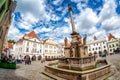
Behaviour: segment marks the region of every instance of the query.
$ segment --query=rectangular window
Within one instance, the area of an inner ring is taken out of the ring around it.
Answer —
[[[29,52],[29,48],[26,48],[26,52]]]
[[[118,43],[115,45],[118,46]]]
[[[112,49],[109,50],[112,51]]]
[[[45,50],[46,53],[49,51]]]
[[[40,52],[41,54],[41,50],[40,48]]]
[[[114,44],[112,44],[113,46],[114,48]]]
[[[91,51],[91,49],[88,50]]]
[[[45,48],[48,48],[48,45],[45,45]]]
[[[100,46],[99,49],[101,49]]]
[[[111,45],[108,46],[111,48]]]
[[[27,42],[27,46],[29,46],[29,42]]]

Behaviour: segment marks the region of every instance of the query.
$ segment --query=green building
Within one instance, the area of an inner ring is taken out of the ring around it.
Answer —
[[[109,39],[107,45],[108,45],[108,49],[109,53],[115,53],[115,49],[116,51],[119,47],[120,49],[120,39],[116,38],[111,34],[109,34],[108,39]]]
[[[4,42],[6,41],[6,37],[10,26],[11,24],[12,18],[12,14],[15,9],[16,5],[16,1],[14,0],[0,0],[0,57],[4,46]]]

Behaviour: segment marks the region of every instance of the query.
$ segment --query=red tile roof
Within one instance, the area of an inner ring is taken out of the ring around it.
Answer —
[[[15,44],[7,42],[5,45],[5,48],[12,48],[13,50],[13,45]]]
[[[34,31],[31,32],[27,34],[24,35],[26,36],[39,39],[38,37]]]
[[[72,45],[69,43],[67,43],[67,47],[70,47]],[[62,44],[63,47],[65,47],[65,44]]]
[[[108,40],[112,40],[110,39],[115,38],[115,36],[114,36],[110,33],[108,36]]]
[[[22,42],[23,41],[25,36],[35,38],[40,39],[38,37],[34,31],[29,32],[28,34],[26,34],[17,41],[18,42]]]

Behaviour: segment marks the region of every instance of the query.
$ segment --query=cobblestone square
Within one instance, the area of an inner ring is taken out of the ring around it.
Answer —
[[[46,76],[42,76],[44,75],[40,73],[44,71],[44,65],[50,62],[41,63],[40,61],[33,61],[31,65],[25,65],[24,63],[22,64],[17,64],[17,69],[4,69],[0,68],[0,80],[49,80],[51,79]],[[112,64],[111,67],[114,72],[114,75],[113,73],[110,77],[109,76],[107,80],[120,80],[120,75],[119,77],[120,73],[120,54],[117,54],[113,55],[107,56],[107,60]]]

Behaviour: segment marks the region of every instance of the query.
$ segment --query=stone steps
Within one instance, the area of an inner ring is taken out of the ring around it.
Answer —
[[[47,72],[42,72],[43,75],[49,78],[49,80],[67,80],[54,75]]]

